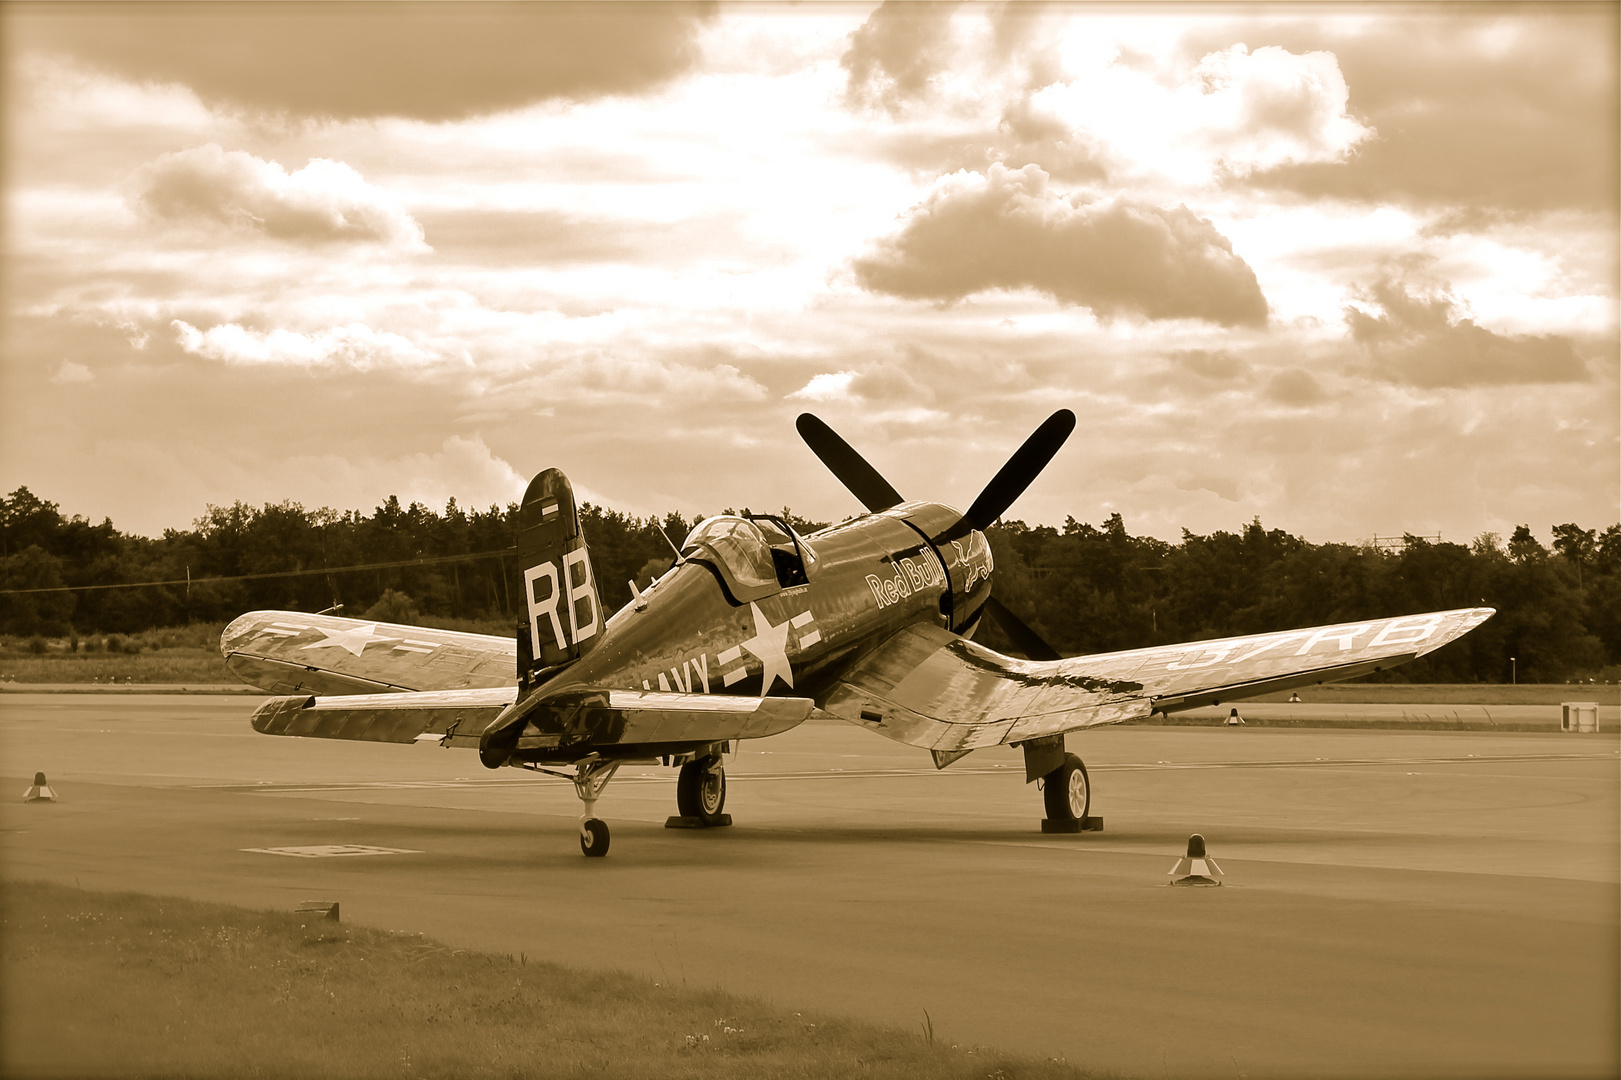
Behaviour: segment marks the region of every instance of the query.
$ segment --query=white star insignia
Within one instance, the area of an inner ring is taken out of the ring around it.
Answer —
[[[324,635],[324,640],[303,646],[302,649],[312,649],[332,647],[340,647],[356,656],[360,656],[366,644],[381,638],[375,633],[377,623],[357,625],[344,630],[334,631],[322,629],[318,630]]]
[[[790,624],[786,622],[774,627],[754,602],[750,602],[756,633],[754,637],[740,643],[742,648],[761,660],[763,667],[762,673],[761,696],[766,696],[779,676],[791,690],[794,684],[791,667],[786,655],[787,640]]]

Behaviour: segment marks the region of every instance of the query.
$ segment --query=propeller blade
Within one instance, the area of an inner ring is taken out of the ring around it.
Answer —
[[[998,599],[990,595],[983,606],[1017,649],[1032,661],[1051,661],[1060,659],[1059,654],[1035,631],[1020,619]]]
[[[905,500],[866,460],[827,425],[814,415],[805,412],[796,419],[796,428],[811,450],[869,511],[880,512],[901,503]]]
[[[1077,423],[1073,411],[1062,409],[1054,413],[1031,435],[987,485],[963,517],[974,527],[982,531],[994,524],[1046,466],[1068,438]]]

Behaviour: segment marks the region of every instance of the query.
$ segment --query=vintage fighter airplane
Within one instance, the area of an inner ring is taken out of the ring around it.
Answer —
[[[1076,422],[1062,409],[1040,426],[964,513],[939,503],[907,501],[854,450],[814,415],[799,416],[801,437],[869,512],[805,537],[773,515],[722,515],[702,521],[686,539],[672,568],[615,614],[604,613],[568,479],[554,468],[534,477],[520,505],[517,550],[527,611],[514,640],[295,612],[260,611],[243,615],[225,629],[220,647],[233,673],[277,694],[254,712],[252,726],[266,734],[476,747],[486,767],[516,766],[570,778],[583,804],[580,844],[588,857],[606,854],[610,830],[595,814],[596,800],[619,766],[633,762],[679,767],[675,827],[726,826],[724,757],[736,741],[780,734],[814,715],[834,717],[930,752],[938,769],[978,748],[1007,744],[1023,749],[1026,782],[1042,780],[1048,832],[1078,832],[1093,825],[1087,769],[1064,745],[1067,732],[1383,670],[1435,650],[1489,618],[1490,608],[1460,609],[1063,659],[991,595],[993,556],[985,534],[1058,451]],[[969,640],[987,613],[1029,658],[1004,656]]]

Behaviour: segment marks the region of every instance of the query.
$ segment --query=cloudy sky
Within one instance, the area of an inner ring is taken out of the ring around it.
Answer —
[[[5,18],[5,341],[0,367],[0,481],[145,535],[188,525],[211,503],[282,501],[368,510],[386,497],[482,505],[516,499],[534,471],[561,466],[584,498],[638,514],[749,506],[839,520],[857,507],[794,435],[795,414],[813,410],[866,454],[903,494],[966,506],[1027,433],[1058,406],[1079,414],[1076,435],[1009,515],[1046,524],[1122,513],[1129,530],[1168,538],[1262,521],[1325,542],[1411,531],[1464,541],[1482,532],[1616,521],[1618,484],[1616,7],[759,5],[750,7],[11,5]]]

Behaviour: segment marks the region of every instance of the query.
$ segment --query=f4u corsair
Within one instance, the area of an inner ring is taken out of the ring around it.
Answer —
[[[676,827],[727,825],[724,759],[735,741],[777,735],[815,715],[839,719],[930,752],[938,769],[979,748],[1008,744],[1023,749],[1026,782],[1042,780],[1047,832],[1075,832],[1092,825],[1087,769],[1064,745],[1069,732],[1380,671],[1433,651],[1486,620],[1492,608],[1462,609],[1063,659],[992,595],[993,555],[984,533],[1038,475],[1075,427],[1074,414],[1061,409],[1040,426],[964,512],[939,503],[907,501],[837,434],[809,413],[796,424],[807,444],[869,512],[804,536],[778,516],[749,514],[709,517],[688,535],[672,568],[611,617],[603,611],[569,481],[555,468],[533,478],[520,505],[517,544],[527,616],[511,639],[290,612],[252,612],[226,627],[220,648],[240,678],[278,694],[253,713],[253,727],[267,734],[476,748],[485,767],[522,767],[569,778],[583,803],[580,845],[587,857],[605,855],[611,834],[594,812],[598,796],[620,766],[633,762],[678,767]],[[995,618],[1028,659],[1002,655],[970,640],[983,617]]]

